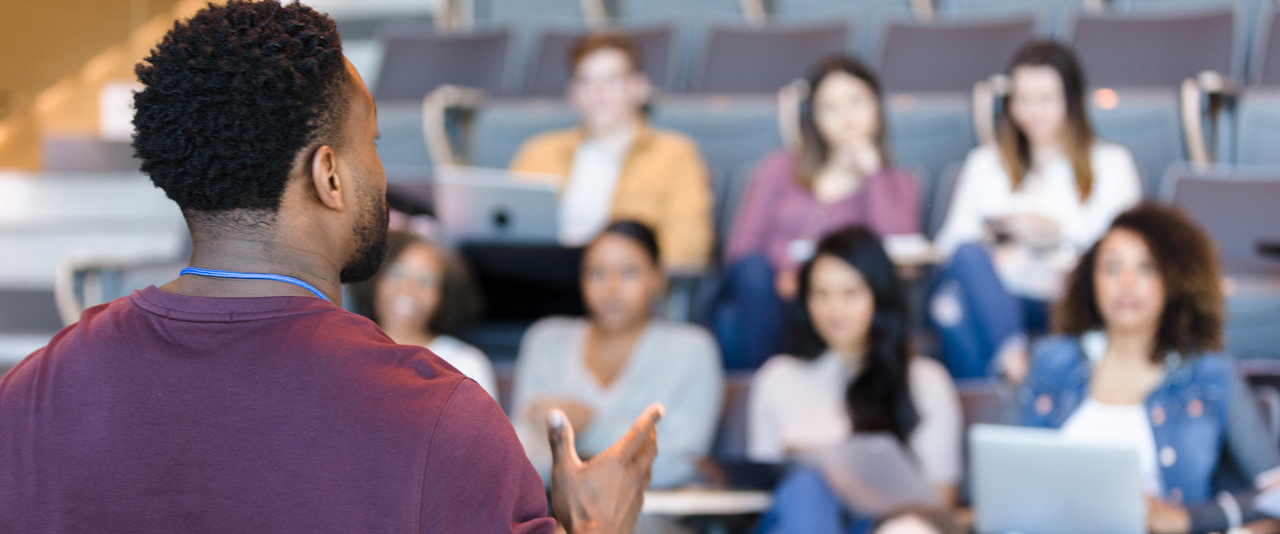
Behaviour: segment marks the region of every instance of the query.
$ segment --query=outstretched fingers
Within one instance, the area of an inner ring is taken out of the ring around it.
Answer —
[[[615,444],[621,457],[647,466],[653,459],[657,452],[656,435],[656,424],[665,414],[665,407],[659,403],[654,403],[645,409],[637,419],[629,431]]]
[[[582,462],[576,450],[575,436],[573,427],[562,410],[555,408],[548,412],[546,419],[549,440],[554,463],[558,465],[580,466]]]

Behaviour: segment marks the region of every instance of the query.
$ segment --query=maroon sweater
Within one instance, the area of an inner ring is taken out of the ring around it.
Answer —
[[[370,321],[312,297],[210,298],[178,296],[152,287],[90,310],[0,380],[0,532],[397,532],[552,532],[542,482],[528,461],[507,419],[485,391],[424,348],[396,345]]]

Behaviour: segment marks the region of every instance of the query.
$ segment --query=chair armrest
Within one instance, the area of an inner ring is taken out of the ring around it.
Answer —
[[[1188,78],[1183,81],[1180,88],[1180,118],[1182,122],[1185,144],[1189,161],[1194,168],[1201,171],[1217,159],[1210,149],[1202,118],[1207,113],[1210,119],[1210,123],[1216,125],[1216,119],[1222,106],[1233,104],[1238,94],[1238,88],[1228,79],[1215,71],[1204,71],[1194,78]]]
[[[434,165],[461,165],[462,161],[448,134],[446,114],[449,109],[477,109],[484,100],[484,91],[474,88],[449,85],[443,85],[424,96],[422,105],[424,137],[428,153]]]

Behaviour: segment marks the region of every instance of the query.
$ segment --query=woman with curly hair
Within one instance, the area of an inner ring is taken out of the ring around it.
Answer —
[[[1280,453],[1267,436],[1255,404],[1229,356],[1222,353],[1223,301],[1215,249],[1211,239],[1179,210],[1155,204],[1143,204],[1119,215],[1101,240],[1085,254],[1070,277],[1058,319],[1062,335],[1044,339],[1033,351],[1032,367],[1020,393],[1025,425],[1059,428],[1066,439],[1136,448],[1144,490],[1149,499],[1148,528],[1152,533],[1224,532],[1249,522],[1252,531],[1272,531],[1273,524],[1259,523],[1252,496],[1258,491],[1280,485]]]

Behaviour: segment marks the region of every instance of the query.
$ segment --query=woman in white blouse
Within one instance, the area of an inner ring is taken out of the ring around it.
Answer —
[[[1125,147],[1094,138],[1085,107],[1085,80],[1072,51],[1051,41],[1029,44],[1016,57],[1009,72],[1013,88],[1002,114],[998,139],[971,152],[959,177],[946,221],[936,239],[936,245],[952,258],[939,275],[929,313],[940,334],[945,362],[953,376],[966,378],[1002,374],[1016,382],[1026,373],[1026,331],[1046,328],[1048,302],[1057,296],[1078,251],[1087,250],[1105,231],[1114,217],[1141,200],[1140,178],[1131,154]]]
[[[886,432],[900,441],[944,502],[953,503],[961,473],[961,411],[955,387],[943,366],[935,360],[910,354],[906,298],[903,284],[878,239],[864,228],[847,228],[821,241],[814,257],[801,269],[799,299],[805,314],[791,330],[791,353],[771,357],[754,376],[748,403],[748,457],[756,462],[781,463],[800,451],[839,445],[855,432]],[[796,469],[780,484],[770,516],[775,532],[844,532],[842,504],[811,469]]]
[[[560,408],[575,428],[577,449],[586,456],[600,453],[630,429],[632,422],[648,405],[660,401],[667,409],[657,428],[659,451],[653,463],[650,484],[656,488],[671,488],[692,482],[697,474],[696,461],[709,453],[718,420],[723,393],[723,377],[718,349],[710,333],[697,325],[656,320],[651,317],[654,302],[662,295],[666,284],[660,265],[658,243],[653,231],[639,222],[620,221],[609,224],[584,252],[581,285],[589,318],[550,317],[533,324],[523,338],[516,366],[512,422],[531,462],[549,484],[551,461],[544,421],[551,408]]]

